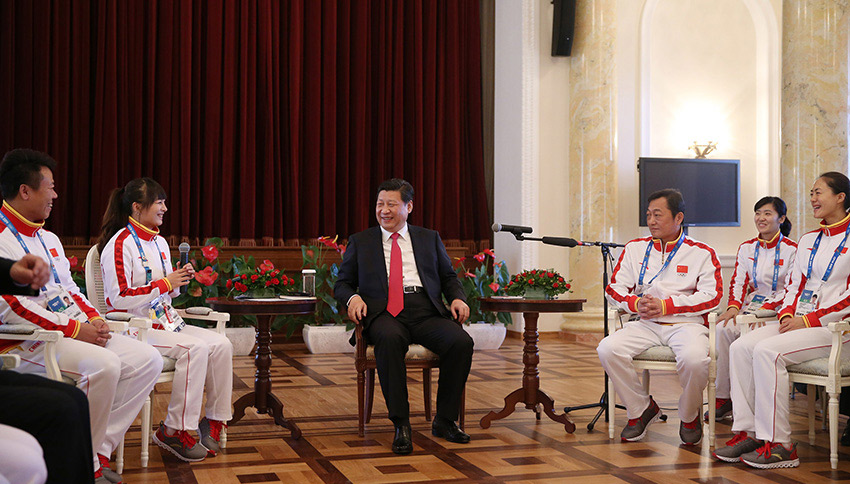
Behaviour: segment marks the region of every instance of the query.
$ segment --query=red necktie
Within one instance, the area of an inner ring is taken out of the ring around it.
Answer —
[[[402,311],[404,306],[403,287],[402,253],[399,245],[397,241],[399,234],[394,232],[391,236],[392,242],[390,261],[390,268],[388,284],[388,295],[387,310],[394,318]]]

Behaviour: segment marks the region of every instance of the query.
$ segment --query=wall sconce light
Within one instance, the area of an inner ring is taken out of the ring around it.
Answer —
[[[706,158],[706,155],[710,153],[716,149],[717,144],[711,141],[706,144],[698,144],[696,140],[689,148],[689,149],[694,151],[696,155],[695,158],[700,159]]]

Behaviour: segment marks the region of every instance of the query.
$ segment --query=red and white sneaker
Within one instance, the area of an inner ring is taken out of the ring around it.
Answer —
[[[790,448],[786,448],[783,444],[771,442],[766,442],[763,446],[756,450],[742,455],[740,460],[749,466],[761,469],[786,468],[791,468],[799,466],[799,459],[796,452],[796,443],[791,444]]]
[[[122,477],[116,472],[112,470],[109,466],[109,457],[105,456],[101,454],[97,454],[100,464],[100,468],[99,470],[104,478],[112,484],[122,484]]]

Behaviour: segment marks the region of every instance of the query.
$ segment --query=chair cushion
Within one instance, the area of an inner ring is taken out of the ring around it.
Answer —
[[[175,370],[176,363],[176,359],[175,359],[168,357],[163,356],[163,372],[174,372]]]
[[[0,324],[0,333],[7,334],[33,334],[37,327],[32,325],[24,324]]]
[[[421,345],[415,344],[410,345],[407,353],[405,356],[405,361],[413,361],[432,360],[437,361],[439,360],[439,356]],[[366,351],[366,358],[369,360],[375,360],[374,345],[368,345]]]
[[[648,348],[640,354],[634,357],[634,360],[652,361],[676,362],[674,351],[669,346],[661,345]]]
[[[809,375],[824,376],[828,376],[828,371],[829,357],[824,357],[807,361],[796,365],[790,366],[786,369],[790,373],[797,373]],[[850,376],[850,359],[843,357],[840,368],[841,376]]]

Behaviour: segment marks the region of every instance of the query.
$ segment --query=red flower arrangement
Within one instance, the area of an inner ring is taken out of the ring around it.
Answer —
[[[219,253],[218,248],[214,245],[211,244],[206,246],[201,249],[203,257],[212,264],[218,257]]]
[[[546,296],[551,297],[571,291],[571,286],[570,282],[565,280],[560,274],[553,269],[542,270],[540,269],[532,269],[513,276],[505,288],[509,295],[524,295],[530,290],[538,290],[543,292]]]
[[[275,269],[273,264],[270,260],[265,260],[251,273],[238,275],[226,281],[225,286],[229,289],[231,294],[239,295],[244,294],[250,291],[254,297],[270,297],[291,292],[295,287],[295,280],[285,275],[279,270]]]
[[[195,273],[195,279],[200,283],[205,286],[209,286],[216,282],[219,276],[219,274],[213,270],[213,266],[207,266],[202,270]]]

